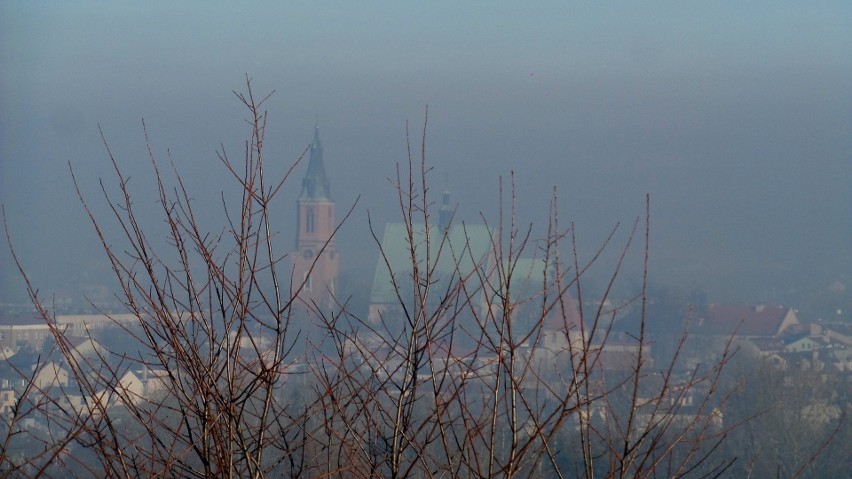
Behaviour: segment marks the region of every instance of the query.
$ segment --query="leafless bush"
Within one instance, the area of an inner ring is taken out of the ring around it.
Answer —
[[[712,368],[678,376],[676,361],[652,377],[644,351],[649,342],[644,332],[645,290],[635,300],[643,312],[631,366],[614,381],[603,375],[602,354],[607,348],[609,331],[605,326],[619,311],[603,309],[636,232],[635,224],[605,294],[591,313],[582,308],[582,276],[610,244],[610,240],[584,265],[577,254],[573,225],[560,231],[554,197],[546,239],[533,243],[531,226],[520,227],[514,212],[514,185],[495,225],[486,224],[487,251],[481,255],[474,225],[437,224],[429,194],[424,128],[419,162],[410,153],[406,171],[398,169],[395,182],[401,214],[405,261],[398,261],[398,251],[388,251],[387,238],[373,233],[397,303],[379,308],[367,319],[351,315],[327,317],[326,325],[337,351],[313,361],[324,366],[316,391],[327,391],[321,406],[323,421],[312,437],[321,437],[322,447],[339,450],[344,464],[362,468],[352,475],[477,477],[550,475],[596,477],[649,477],[653,475],[715,475],[725,470],[729,462],[711,457],[726,431],[717,408],[725,401],[713,392],[730,353],[727,349]],[[647,245],[650,215],[646,215],[644,265],[647,273]],[[566,261],[558,254],[563,241],[572,252]]]
[[[720,374],[731,353],[726,349],[712,366],[682,373],[677,359],[662,368],[650,365],[645,313],[646,288],[627,304],[641,311],[641,325],[626,346],[628,365],[615,372],[606,364],[612,323],[625,305],[606,307],[633,242],[644,242],[644,286],[647,282],[650,211],[634,224],[604,293],[590,308],[584,294],[584,275],[605,250],[614,248],[615,231],[587,261],[580,257],[573,225],[560,226],[555,191],[545,238],[533,241],[533,229],[516,218],[514,184],[502,187],[498,220],[478,225],[437,221],[428,180],[425,121],[419,155],[409,151],[407,165],[397,168],[395,180],[404,246],[402,263],[370,224],[394,300],[366,314],[349,310],[342,299],[334,309],[296,307],[303,284],[290,276],[276,243],[270,205],[291,172],[272,182],[264,176],[263,143],[267,116],[248,83],[247,93],[236,95],[247,108],[250,131],[243,162],[234,163],[223,150],[219,158],[242,189],[239,203],[225,203],[228,224],[220,234],[202,231],[189,192],[176,172],[177,186],[170,190],[149,147],[163,219],[168,227],[168,249],[161,249],[138,219],[127,179],[107,146],[119,190],[116,198],[102,182],[104,196],[123,235],[109,239],[78,186],[78,194],[113,269],[125,308],[137,318],[133,324],[115,322],[135,343],[135,351],[110,350],[81,358],[29,282],[30,293],[75,381],[58,396],[35,406],[50,421],[48,452],[27,459],[40,470],[16,470],[26,475],[233,477],[299,476],[306,477],[603,477],[718,476],[731,462],[714,455],[727,430],[719,413],[727,398],[719,389]],[[303,355],[293,352],[301,337],[295,320],[306,314],[319,320],[325,332]],[[156,392],[144,387],[140,376],[157,378]],[[6,437],[16,434],[15,412]]]

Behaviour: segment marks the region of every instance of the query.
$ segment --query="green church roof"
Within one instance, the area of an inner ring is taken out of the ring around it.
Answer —
[[[486,262],[491,254],[491,234],[485,225],[459,225],[449,226],[445,241],[443,237],[443,231],[436,225],[429,228],[428,238],[431,243],[429,254],[429,260],[439,277],[449,277],[460,272],[465,275],[478,267],[482,269],[488,266]],[[400,285],[410,284],[412,272],[412,254],[405,225],[401,223],[391,223],[386,225],[382,243],[382,248],[392,271]],[[371,303],[378,304],[396,303],[398,301],[390,271],[381,256],[376,268],[371,295]],[[413,234],[418,263],[424,267],[427,255],[427,238],[425,225],[413,226]]]
[[[430,262],[435,268],[436,280],[453,277],[456,281],[459,275],[467,275],[476,268],[490,276],[494,282],[500,282],[494,274],[494,255],[491,232],[486,225],[460,225],[449,226],[445,241],[442,230],[436,225],[429,228],[429,237],[431,243]],[[386,224],[382,244],[383,251],[400,287],[410,289],[412,270],[411,250],[405,226],[401,223]],[[538,258],[516,258],[512,274],[511,289],[513,301],[528,300],[541,292],[547,267],[546,262]],[[398,302],[391,275],[383,258],[379,257],[376,269],[370,299],[371,304],[393,304]],[[417,253],[417,260],[422,270],[426,260],[426,230],[424,225],[415,225],[413,235]],[[503,266],[504,272],[509,266]]]

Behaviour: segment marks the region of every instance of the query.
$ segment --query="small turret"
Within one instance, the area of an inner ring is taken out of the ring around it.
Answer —
[[[449,190],[443,190],[443,202],[441,207],[439,211],[439,227],[442,231],[446,231],[449,227],[452,219],[453,214],[453,210],[449,203],[450,198],[450,194]]]

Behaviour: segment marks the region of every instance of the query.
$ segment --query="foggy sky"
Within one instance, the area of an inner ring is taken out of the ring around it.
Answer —
[[[103,212],[97,178],[115,186],[98,125],[128,175],[139,206],[151,204],[151,224],[158,226],[142,127],[144,117],[156,156],[165,163],[169,153],[199,199],[214,204],[229,180],[215,153],[221,143],[238,158],[247,133],[244,112],[231,91],[243,91],[248,73],[258,94],[276,90],[268,103],[267,159],[281,172],[309,145],[318,118],[333,193],[341,210],[362,194],[356,214],[338,241],[345,267],[372,277],[373,258],[366,223],[367,210],[377,222],[395,221],[394,193],[386,180],[406,157],[405,126],[407,120],[417,144],[428,104],[427,152],[435,194],[448,187],[462,219],[476,222],[480,211],[494,218],[499,177],[515,173],[520,218],[543,226],[553,186],[557,189],[561,225],[574,221],[589,250],[616,221],[630,222],[644,211],[644,194],[652,195],[652,273],[657,281],[699,287],[716,299],[786,303],[790,288],[824,289],[837,280],[852,289],[852,6],[849,2],[617,2],[603,6],[586,2],[460,2],[256,2],[249,5],[210,5],[206,3],[22,2],[0,3],[0,200],[5,206],[13,239],[34,280],[48,291],[81,282],[104,283],[105,262],[73,190],[67,165],[70,161],[92,203]],[[21,291],[4,244],[0,256],[0,296],[14,297]],[[289,248],[298,178],[280,200],[280,228]]]

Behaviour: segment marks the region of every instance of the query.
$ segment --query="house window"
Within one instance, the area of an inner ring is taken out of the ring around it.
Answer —
[[[306,272],[304,276],[304,288],[302,288],[306,291],[311,291],[312,289],[312,278],[310,274]]]
[[[305,228],[307,233],[315,233],[315,213],[313,208],[308,208],[306,212],[306,217]]]

